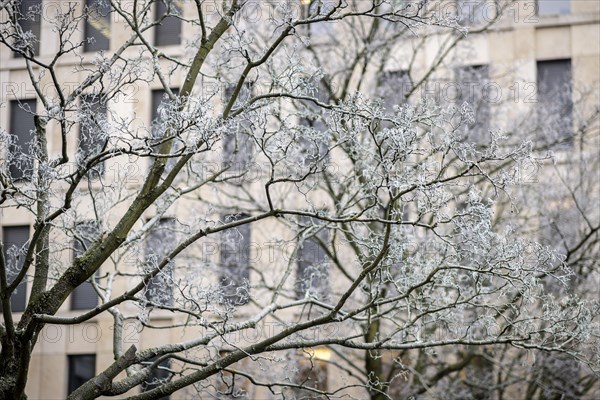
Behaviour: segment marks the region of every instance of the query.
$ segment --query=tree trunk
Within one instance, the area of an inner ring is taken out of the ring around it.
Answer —
[[[369,391],[371,400],[386,400],[387,398],[386,393],[388,386],[383,373],[383,364],[381,356],[381,351],[377,350],[369,350],[365,352],[365,365],[370,385]],[[377,340],[380,327],[379,319],[371,322],[365,335],[366,342],[372,342]]]
[[[30,347],[27,342],[17,337],[17,339],[10,350],[3,345],[0,355],[1,362],[0,365],[0,400],[26,400],[25,387],[27,381],[28,369],[31,359]],[[7,353],[12,352],[12,356]]]

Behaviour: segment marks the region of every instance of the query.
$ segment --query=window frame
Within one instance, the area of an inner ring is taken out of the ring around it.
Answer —
[[[157,0],[154,5],[154,21],[158,21],[162,18],[159,24],[154,27],[154,44],[156,47],[177,46],[182,44],[183,24],[180,18],[183,14],[183,8],[180,8],[176,0]],[[176,39],[166,34],[172,29],[175,31]],[[178,16],[173,15],[174,10],[178,10]],[[165,41],[164,37],[169,37],[169,39]],[[161,30],[166,30],[167,32],[162,31],[163,35],[161,35]],[[168,13],[172,13],[169,15],[165,15]],[[171,25],[177,25],[174,27]]]
[[[85,380],[84,382],[92,378],[96,375],[96,371],[97,355],[94,353],[84,353],[80,354],[67,354],[67,395],[69,395],[81,386],[74,387],[75,382],[73,380],[76,376],[77,371],[81,372],[81,365],[78,369],[74,364],[74,360],[78,359],[89,358],[93,359],[93,371],[92,376]],[[82,378],[85,379],[85,377]]]
[[[163,379],[171,380],[173,374],[163,368],[170,369],[171,367],[171,362],[170,358],[166,358],[163,360],[153,368],[151,368],[150,376],[140,384],[141,392],[147,392],[161,386],[161,383],[156,383],[152,381],[156,380],[165,380]],[[152,357],[145,362],[149,363],[153,363],[157,360],[157,356]],[[169,400],[171,395],[166,395],[159,398],[159,400]]]
[[[397,104],[400,106],[408,103],[408,97],[406,96],[406,92],[410,92],[414,86],[408,70],[404,69],[395,69],[397,70],[382,71],[377,78],[377,94],[381,99],[385,108],[389,112],[393,110],[393,106]],[[390,80],[394,86],[401,86],[396,90],[391,89],[391,93],[388,93]],[[395,97],[399,97],[396,101]]]
[[[327,245],[330,239],[329,232],[323,221],[308,217],[302,216],[298,222],[302,225],[307,225],[306,229],[311,229],[315,226],[319,227],[318,231],[303,239],[298,245],[296,255],[296,278],[294,286],[295,298],[299,300],[305,298],[307,291],[311,295],[321,298],[327,295],[329,288],[329,279],[319,275],[321,274],[329,276],[329,264],[331,261],[328,254],[321,244]],[[312,254],[314,259],[308,260],[304,259]],[[314,279],[316,275],[317,279]]]
[[[535,0],[535,12],[537,16],[544,17],[553,17],[565,15],[571,15],[572,11],[572,4],[571,0]],[[541,13],[540,10],[540,4],[560,3],[558,2],[565,2],[568,6],[568,10],[565,12],[561,9],[557,11],[553,11]]]
[[[173,247],[177,240],[174,229],[177,223],[176,217],[162,217],[147,234],[145,244],[146,244],[145,255],[147,264],[152,264],[152,270],[156,267],[151,259],[156,258],[155,262],[158,263],[166,256],[168,251],[172,250],[169,246]],[[168,282],[173,280],[175,267],[173,260],[156,275],[149,280],[144,290],[143,295],[146,300],[154,305],[169,307],[173,307],[175,300],[173,286]],[[161,235],[165,232],[172,231],[173,236],[169,239],[169,237],[165,238]],[[161,299],[162,294],[161,289],[165,289],[166,299]],[[161,251],[156,253],[150,253],[149,249]],[[165,246],[159,249],[158,243]]]
[[[19,261],[16,265],[21,264],[15,272],[12,275],[9,268],[7,272],[7,279],[11,285],[22,267],[22,260],[18,260],[18,257],[24,258],[27,250],[31,235],[31,229],[30,225],[6,225],[2,227],[2,240],[4,253],[4,257],[7,263]],[[15,313],[20,312],[24,312],[27,307],[27,293],[28,288],[26,276],[25,276],[11,295],[11,312]],[[23,242],[6,241],[10,237],[9,230],[21,230],[26,231],[27,240]],[[9,251],[13,246],[17,246],[19,253],[16,260],[12,260]],[[18,299],[18,303],[14,302]]]
[[[32,147],[35,146],[36,136],[35,118],[37,111],[37,98],[29,98],[27,99],[18,99],[10,100],[9,105],[9,115],[10,133],[12,140],[8,147],[8,152],[13,156],[8,163],[9,174],[11,179],[16,182],[27,182],[31,181],[35,168],[35,161],[32,157]],[[27,116],[27,121],[30,121],[31,125],[24,128],[15,133],[20,124],[16,122]],[[15,154],[19,156],[16,163],[14,159]],[[26,103],[28,110],[22,106]],[[29,129],[25,133],[25,128]]]
[[[152,153],[158,153],[159,149],[162,144],[160,141],[163,133],[158,131],[159,128],[164,122],[161,117],[159,110],[164,103],[173,103],[173,101],[169,98],[166,89],[161,88],[151,90],[150,131],[150,146]],[[166,164],[165,173],[168,173],[175,165],[177,161],[177,157],[168,157]],[[179,88],[168,88],[175,96],[179,96]],[[156,157],[151,157],[149,160],[151,166]],[[157,140],[159,143],[155,144],[153,143]]]
[[[250,299],[250,259],[252,230],[249,223],[225,230],[221,233],[220,244],[219,284],[223,293],[224,303],[235,305],[244,305],[249,303]],[[225,223],[242,220],[250,217],[250,214],[240,213],[225,214],[222,218]],[[228,241],[228,237],[233,235],[241,240],[234,241],[232,250]],[[231,256],[232,252],[234,254],[233,261]]]
[[[254,143],[250,133],[251,127],[246,120],[239,117],[234,120],[235,124],[233,131],[223,135],[222,144],[222,168],[226,168],[235,173],[245,171],[251,167],[254,150]],[[238,105],[248,100],[252,95],[252,85],[246,82],[243,86],[234,102],[234,106]],[[235,84],[227,85],[224,90],[224,107],[228,104],[232,97],[236,86]]]
[[[497,5],[490,0],[455,0],[457,9],[457,21],[460,25],[467,26],[480,26],[487,22],[491,22],[496,16],[498,10]],[[490,5],[495,6],[492,8],[494,12],[492,16],[486,15]]]
[[[545,140],[547,137],[546,133],[550,133],[553,146],[552,147],[559,150],[569,150],[573,148],[575,140],[574,119],[573,84],[573,68],[572,59],[568,58],[561,58],[559,59],[536,60],[536,78],[537,96],[536,111],[538,122],[538,128],[541,123]],[[543,74],[540,67],[544,64],[547,69],[544,73],[548,74],[551,69],[563,63],[566,67],[557,80],[557,75],[553,76],[545,82]],[[562,125],[557,128],[565,132],[559,132],[552,126],[545,130],[545,124],[557,122]],[[557,103],[555,93],[557,93],[562,96],[559,103]],[[558,87],[554,84],[559,80]],[[548,81],[553,83],[548,86]],[[559,85],[564,85],[563,89]],[[548,115],[540,115],[544,113]],[[563,100],[567,102],[562,103]]]
[[[84,6],[87,13],[84,22],[84,30],[83,28],[84,39],[83,52],[89,52],[108,51],[110,49],[111,17],[111,8],[110,3],[104,3],[97,0],[84,0]],[[102,38],[102,45],[99,45],[97,38],[99,34]],[[108,7],[102,10],[99,4],[106,4]],[[94,38],[94,43],[88,43],[88,38]],[[98,25],[105,25],[97,27],[90,20],[97,22]],[[107,30],[108,36],[104,33],[103,33],[101,29]],[[105,16],[102,12],[106,12]]]
[[[485,87],[490,80],[490,64],[476,64],[472,65],[465,65],[454,68],[455,83],[458,90],[458,94],[454,100],[457,107],[461,108],[463,103],[467,103],[474,113],[474,122],[463,125],[466,134],[470,141],[474,142],[480,145],[486,145],[489,138],[490,121],[492,114],[491,106],[489,98],[484,91]],[[473,78],[477,78],[476,87],[473,92],[469,86],[474,82],[464,79],[465,75],[467,79]],[[484,75],[483,77],[475,76],[481,73]],[[465,97],[465,88],[468,91]]]
[[[109,115],[108,101],[103,93],[88,93],[80,95],[79,105],[81,114],[84,120],[80,120],[77,141],[77,158],[82,162],[91,156],[95,157],[105,148],[108,142],[108,132],[102,130],[102,124],[107,124]],[[106,173],[106,162],[103,160],[94,165],[91,169],[86,172],[87,179],[92,179],[103,178]],[[95,124],[93,127],[87,126],[91,123]],[[88,114],[93,117],[88,120]]]
[[[93,220],[86,220],[77,223],[75,229],[73,247],[73,260],[74,260],[81,256],[97,238],[100,234],[100,227],[98,222]],[[94,309],[98,304],[98,297],[92,283],[87,280],[80,285],[74,288],[70,295],[70,309],[74,311]],[[77,230],[83,230],[85,234],[90,234],[90,236],[94,236],[94,240],[87,237],[77,238]],[[93,280],[98,279],[100,270],[99,269],[89,278]],[[90,295],[96,304],[89,303],[85,303]],[[83,304],[77,301],[82,297]]]
[[[324,110],[319,106],[315,105],[312,101],[300,100],[296,108],[298,115],[298,142],[300,162],[301,167],[309,167],[314,168],[319,166],[328,164],[330,160],[330,147],[331,136],[323,114]],[[320,103],[329,104],[331,95],[329,89],[324,82],[323,78],[316,83],[314,89],[310,90],[306,95],[315,99]],[[310,129],[324,136],[320,138],[307,138],[303,130]],[[301,171],[302,175],[305,172]]]
[[[15,10],[19,15],[18,24],[24,32],[31,31],[37,39],[33,45],[33,53],[28,54],[31,56],[40,56],[41,43],[42,21],[41,14],[43,11],[43,0],[20,0],[18,4],[15,4],[16,10]],[[35,9],[39,6],[39,9],[33,13],[35,16],[33,20],[22,18],[28,14],[32,7]],[[21,59],[24,56],[17,52],[13,52],[13,58]],[[26,10],[22,7],[27,6]]]

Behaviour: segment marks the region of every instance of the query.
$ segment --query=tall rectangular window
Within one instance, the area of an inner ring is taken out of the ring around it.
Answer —
[[[42,4],[42,0],[19,0],[17,12],[18,10],[17,20],[23,34],[18,37],[15,44],[16,47],[32,55],[39,55],[40,45]],[[23,36],[28,34],[29,31],[32,35],[28,40],[24,40]],[[15,57],[20,57],[20,53],[15,53]]]
[[[162,143],[161,139],[163,139],[166,132],[171,124],[169,120],[170,116],[175,114],[178,105],[168,97],[166,91],[162,89],[152,90],[151,99],[152,105],[151,116],[152,120],[151,125],[151,146],[154,153],[158,154]],[[167,164],[166,172],[168,173],[176,163],[176,158],[172,157],[167,160]],[[179,90],[175,88],[170,88],[171,92],[178,97],[179,94]],[[170,150],[172,153],[177,150],[177,143],[174,143],[174,148]]]
[[[233,171],[243,171],[250,167],[252,158],[253,145],[252,140],[245,128],[242,122],[237,121],[235,124],[234,129],[223,136],[223,168],[228,167]]]
[[[85,38],[84,49],[85,52],[92,52],[104,50],[108,50],[110,46],[110,37],[111,33],[110,18],[110,2],[107,0],[86,0],[87,14],[85,24],[84,34]]]
[[[104,150],[108,140],[107,123],[107,109],[106,98],[101,94],[81,95],[81,102],[80,106],[81,112],[78,149],[78,157],[83,165],[90,162]],[[104,176],[105,170],[105,165],[104,161],[94,161],[94,165],[90,169],[89,177],[94,178]]]
[[[151,96],[152,108],[151,113],[152,123],[152,139],[156,139],[157,143],[155,147],[157,151],[161,143],[157,140],[162,138],[169,124],[169,116],[174,114],[176,105],[167,95],[166,91],[163,89],[152,90]],[[179,94],[179,90],[175,88],[170,88],[171,92],[177,97]]]
[[[36,99],[29,100],[14,100],[10,102],[10,119],[11,141],[9,148],[9,170],[11,178],[16,181],[21,180],[30,180],[32,176],[34,164],[33,148],[35,140],[35,129],[34,116],[36,112]]]
[[[96,375],[96,354],[79,354],[77,355],[68,355],[68,394],[70,394]]]
[[[537,61],[537,82],[538,94],[537,111],[539,132],[543,135],[543,139],[553,146],[564,147],[570,147],[573,143],[573,107],[571,82],[572,76],[570,59],[559,60]]]
[[[182,23],[180,18],[182,14],[182,10],[177,0],[160,0],[155,3],[155,20],[160,22],[155,29],[155,45],[160,46],[177,45],[181,43],[181,39]]]
[[[170,359],[165,359],[152,369],[150,375],[141,385],[142,391],[144,392],[152,390],[163,385],[169,381],[172,375],[173,374],[169,371],[170,367]],[[169,400],[170,396],[167,395],[159,398],[159,400]],[[150,359],[149,358],[148,363],[154,363],[157,359],[154,357]]]
[[[15,279],[22,268],[27,249],[27,244],[29,240],[29,226],[4,226],[2,236],[4,252],[7,268],[7,273],[8,283],[12,284]],[[21,312],[25,310],[26,306],[26,298],[27,284],[26,279],[23,279],[11,296],[11,308],[13,312]]]
[[[157,144],[152,146],[154,152],[158,152],[160,145],[159,139],[162,137],[166,127],[164,115],[161,118],[161,110],[168,104],[168,98],[165,90],[161,89],[152,90],[151,95],[151,134],[152,144],[157,143]]]
[[[174,247],[176,243],[176,235],[175,230],[176,220],[173,218],[161,218],[149,233],[146,242],[146,257],[149,269],[154,269],[162,262],[164,258]],[[151,303],[164,306],[172,306],[174,302],[173,289],[173,266],[172,261],[148,282],[145,292],[145,298]]]
[[[537,12],[539,16],[560,15],[568,15],[570,12],[570,4],[571,0],[537,0]]]
[[[223,157],[222,162],[223,168],[228,168],[232,171],[245,171],[250,167],[252,160],[254,147],[251,135],[251,125],[249,121],[241,117],[236,117],[231,123],[231,129],[223,135]],[[234,104],[234,108],[242,104],[251,97],[252,89],[249,84],[244,84],[239,93]],[[235,85],[228,85],[225,89],[224,96],[225,105],[228,103],[234,94]]]
[[[99,234],[99,227],[97,221],[84,221],[77,224],[75,231],[73,248],[74,250],[74,259],[80,257],[89,247],[98,236]],[[82,310],[91,309],[97,306],[98,302],[98,296],[91,282],[87,281],[75,288],[71,294],[71,310]],[[98,276],[98,272],[91,277],[94,279]]]
[[[489,92],[492,87],[489,80],[489,65],[462,66],[455,70],[455,82],[453,86],[456,91],[455,102],[457,107],[461,107],[466,102],[473,113],[473,121],[464,121],[462,126],[466,141],[482,144],[489,142],[490,110],[490,94]]]
[[[329,287],[329,278],[328,263],[329,259],[323,246],[326,245],[329,239],[328,231],[319,227],[322,223],[322,221],[309,218],[301,218],[300,222],[307,229],[315,231],[300,244],[297,254],[297,266],[295,290],[297,299],[301,299],[308,295],[320,298],[326,297]]]
[[[234,228],[223,231],[221,235],[221,245],[220,254],[221,260],[220,281],[225,301],[233,304],[240,305],[248,303],[249,299],[250,263],[251,232],[249,223]],[[229,223],[250,217],[246,214],[233,214],[224,216],[224,222]]]
[[[546,210],[540,218],[539,242],[550,247],[559,253],[564,255],[568,252],[570,247],[574,247],[577,239],[580,227],[578,221],[579,212],[570,199],[562,199],[560,205]]]
[[[302,167],[317,168],[320,170],[324,164],[328,162],[329,140],[330,138],[327,123],[326,125],[324,110],[312,101],[300,101],[298,110],[299,122],[298,138],[299,162]],[[330,100],[330,93],[328,88],[321,80],[312,86],[311,82],[307,82],[306,96],[312,97],[321,103],[328,104]],[[304,175],[306,168],[303,168],[300,173]]]
[[[327,128],[320,116],[315,116],[315,118],[303,118],[300,122],[300,127],[298,140],[299,146],[299,160],[302,167],[316,168],[316,170],[322,170],[324,164],[328,163],[329,157],[329,144]],[[305,173],[307,169],[302,169],[301,174]]]
[[[407,101],[406,98],[412,88],[411,80],[408,71],[404,70],[397,70],[395,71],[385,71],[378,76],[377,90],[377,94],[383,101],[383,105],[388,113],[392,113],[394,106],[403,104]]]

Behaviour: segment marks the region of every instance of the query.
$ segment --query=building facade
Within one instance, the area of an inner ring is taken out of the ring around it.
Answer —
[[[599,124],[594,109],[600,102],[600,3],[586,0],[529,0],[507,5],[501,18],[480,34],[477,30],[492,20],[499,6],[492,2],[441,2],[430,9],[447,19],[452,11],[471,32],[466,39],[446,47],[451,34],[435,33],[393,41],[394,25],[388,30],[389,48],[379,60],[348,79],[347,87],[381,97],[392,106],[432,98],[442,103],[471,103],[475,116],[466,135],[475,142],[487,140],[487,130],[502,128],[514,141],[534,136],[550,147],[560,167],[575,156],[597,162],[598,136],[583,137],[582,131]],[[327,268],[329,256],[322,246],[334,237],[314,220],[306,217],[294,227],[278,221],[260,226],[244,225],[197,242],[147,282],[139,295],[148,302],[131,302],[78,324],[47,324],[40,334],[29,371],[27,392],[30,399],[62,399],[115,360],[115,341],[123,351],[133,344],[139,349],[192,340],[211,331],[207,326],[186,326],[186,314],[175,316],[170,308],[195,301],[186,283],[201,270],[198,298],[209,299],[211,290],[221,289],[222,299],[238,306],[240,319],[261,309],[279,281],[288,300],[302,299],[309,294],[322,299],[337,288],[340,277]],[[55,120],[48,124],[48,146],[52,160],[65,152],[71,160],[56,170],[63,177],[101,150],[126,141],[145,149],[95,162],[81,186],[77,187],[69,213],[56,222],[59,233],[51,237],[53,273],[51,281],[117,223],[127,208],[128,196],[143,184],[152,156],[161,158],[161,134],[180,121],[176,117],[180,91],[202,30],[194,2],[146,2],[148,17],[158,22],[141,34],[160,54],[136,54],[140,41],[123,51],[122,62],[94,90],[79,94],[79,106],[65,110],[64,127]],[[133,35],[125,20],[134,3],[120,3],[121,11],[99,0],[67,2],[24,0],[14,5],[21,8],[21,30],[35,35],[29,50],[41,64],[28,64],[5,44],[0,45],[0,118],[4,141],[2,148],[5,174],[24,188],[34,179],[35,150],[31,145],[36,129],[33,115],[58,103],[55,80],[72,91]],[[268,163],[263,157],[247,157],[261,144],[252,140],[253,120],[235,120],[220,143],[215,143],[201,163],[192,163],[179,182],[181,191],[169,191],[167,198],[190,198],[176,204],[162,197],[135,225],[140,237],[128,237],[122,251],[105,262],[91,281],[77,287],[56,316],[72,319],[136,286],[149,268],[155,267],[200,222],[210,229],[252,217],[253,193],[260,198]],[[241,89],[240,101],[269,92],[258,80],[242,86],[230,78],[244,68],[214,61],[206,70],[194,93],[201,101],[186,117],[200,125],[213,123],[206,115],[237,107],[229,99]],[[339,396],[366,397],[365,388],[351,389],[361,379],[335,367],[354,360],[317,345],[316,349],[289,353],[289,363],[295,365],[293,376],[318,391],[349,385]],[[31,239],[38,211],[25,195],[19,208],[13,203],[0,209],[1,236],[7,259],[16,277],[22,259],[18,252]],[[340,24],[307,25],[301,34],[313,41],[310,51],[322,54],[321,71],[337,71],[345,45],[352,47],[352,26]],[[236,398],[236,391],[244,398],[283,398],[264,387],[253,386],[239,373],[231,386],[232,371],[225,371],[207,384],[176,392],[169,398]],[[300,104],[307,113],[290,122],[306,141],[299,160],[289,160],[291,165],[324,160],[328,147],[317,133],[327,129],[322,119],[311,117],[309,102]],[[210,357],[221,357],[267,333],[264,327],[228,336],[203,350]],[[170,378],[169,363],[158,360],[150,376],[122,397],[156,388],[158,380]],[[345,95],[343,83],[333,74],[329,84],[307,93],[325,103]],[[28,275],[11,297],[16,320],[31,298],[33,277]],[[332,199],[322,199],[309,183],[297,206],[316,210],[334,206]],[[240,28],[265,21],[272,4],[258,4],[241,18]],[[243,47],[260,46],[258,34],[254,43],[228,42],[222,52],[243,63]],[[535,165],[523,164],[520,179],[552,180],[551,176]],[[219,178],[226,182],[223,192],[210,189],[192,190],[195,182]],[[320,4],[298,0],[298,14],[310,16]],[[216,21],[220,15],[216,4],[205,2],[206,21]],[[535,222],[541,228],[563,233],[553,217]],[[69,187],[69,179],[49,193],[55,204]],[[287,396],[316,396],[314,392],[285,388]],[[62,51],[52,74],[40,72]],[[559,198],[548,213],[567,214]],[[530,398],[526,387],[516,387],[514,398]],[[60,11],[79,18],[61,26]],[[274,331],[285,328],[273,317],[266,326]],[[68,52],[68,45],[82,42],[81,51]],[[174,156],[166,161],[166,175],[177,161]],[[246,360],[237,369],[260,368]],[[30,75],[40,78],[37,87],[32,86]],[[287,187],[275,196],[293,195]],[[259,367],[269,372],[269,360]],[[424,396],[444,396],[434,390]],[[593,389],[581,398],[594,398]],[[213,177],[214,172],[225,169],[220,177]]]

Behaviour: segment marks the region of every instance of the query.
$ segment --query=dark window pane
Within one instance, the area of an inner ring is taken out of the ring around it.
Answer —
[[[98,236],[99,234],[99,230],[98,221],[84,221],[77,224],[76,229],[74,236],[74,258],[80,257],[89,247]]]
[[[389,112],[393,111],[394,106],[404,104],[406,101],[406,96],[410,91],[412,87],[410,78],[407,71],[401,70],[397,71],[387,71],[380,74],[378,78],[378,91],[377,95],[382,98],[385,109]]]
[[[77,224],[74,241],[74,259],[80,257],[89,247],[99,234],[99,229],[97,221],[85,221]],[[75,288],[71,295],[71,309],[76,310],[82,310],[91,309],[97,306],[98,302],[98,296],[91,283],[87,281]],[[98,270],[95,275],[97,278]]]
[[[232,131],[223,136],[224,155],[223,158],[223,167],[228,167],[233,171],[243,171],[250,167],[253,149],[253,143],[245,128],[243,123],[238,122]]]
[[[251,131],[251,123],[242,117],[238,117],[230,124],[231,128],[223,137],[223,168],[229,167],[231,171],[244,171],[250,167],[252,160],[254,146],[250,135]],[[245,84],[239,92],[235,102],[233,108],[240,106],[251,97],[252,89],[249,84]],[[227,105],[234,93],[235,85],[228,85],[225,90],[224,101]]]
[[[177,221],[173,218],[163,218],[159,222],[148,235],[146,242],[146,255],[149,269],[154,269],[174,247],[176,243],[176,237],[174,229]],[[145,298],[152,303],[165,306],[172,306],[174,302],[172,285],[173,275],[173,266],[172,263],[163,268],[160,273],[152,278],[147,285],[145,292]]]
[[[457,2],[458,20],[459,24],[466,26],[479,24],[491,21],[495,16],[496,9],[495,5],[488,0],[458,0]]]
[[[11,156],[9,162],[9,171],[13,180],[30,180],[33,172],[34,160],[33,156],[34,152],[33,150],[35,135],[34,115],[36,111],[36,99],[31,100],[15,100],[10,102],[10,106],[11,142],[9,148]]]
[[[152,108],[151,112],[152,122],[152,138],[157,139],[162,138],[167,127],[168,119],[168,115],[173,113],[177,104],[173,104],[167,95],[165,90],[161,89],[152,91]],[[179,94],[179,90],[175,88],[171,88],[172,93],[177,96]],[[158,144],[155,149],[158,150]]]
[[[71,310],[85,310],[92,309],[98,305],[98,296],[91,283],[87,281],[75,288],[71,295]],[[97,272],[94,276],[97,277]]]
[[[161,20],[159,25],[156,26],[155,33],[155,45],[159,46],[176,45],[181,43],[181,20],[177,16],[181,16],[182,13],[176,1],[172,0],[160,0],[156,2],[155,9],[155,18],[157,21]]]
[[[169,126],[169,115],[174,115],[177,104],[170,100],[164,89],[152,90],[152,103],[151,118],[152,116],[151,129],[152,140],[151,144],[153,153],[158,153],[162,143],[161,139],[162,139]],[[176,163],[177,159],[172,157],[168,160],[165,172],[168,173]],[[178,143],[174,142],[171,153],[176,153],[178,149]],[[171,88],[172,93],[177,96],[179,94],[179,90],[175,88]]]
[[[151,97],[152,97],[151,114],[151,134],[152,144],[156,143],[159,138],[161,137],[165,130],[164,118],[160,118],[160,113],[161,105],[163,105],[163,102],[168,100],[165,90],[160,89],[158,90],[152,90]],[[153,151],[155,152],[159,151],[160,143],[152,146]]]
[[[328,161],[329,138],[328,133],[328,128],[324,120],[324,116],[321,108],[313,103],[307,102],[304,106],[306,107],[302,112],[300,124],[305,129],[301,129],[299,138],[301,163],[304,166],[312,166],[319,162],[323,163]],[[320,102],[325,104],[329,103],[329,97],[327,89],[323,85],[319,85],[314,93],[309,93],[310,96],[314,97]]]
[[[547,15],[566,15],[570,13],[570,0],[537,0],[537,7],[538,15],[542,16]]]
[[[104,50],[108,50],[110,45],[110,4],[108,0],[86,0],[86,5],[88,9],[88,14],[86,19],[84,36],[85,35],[84,51],[89,52]]]
[[[157,121],[159,116],[159,108],[163,102],[164,101],[169,99],[166,96],[166,91],[162,89],[158,89],[156,90],[152,90],[152,114],[151,114],[153,125],[155,120],[156,121]]]
[[[70,394],[90,379],[95,376],[96,366],[96,355],[92,354],[86,355],[68,355],[68,393]]]
[[[233,109],[237,108],[244,105],[252,96],[252,85],[246,81],[242,86],[234,102]],[[227,84],[223,92],[223,101],[226,106],[233,97],[237,83],[235,84]]]
[[[78,156],[82,164],[86,163],[99,154],[104,150],[107,140],[107,134],[106,130],[107,124],[107,110],[106,99],[100,94],[86,95],[81,96],[81,114],[79,138]],[[105,171],[105,163],[103,161],[94,165],[90,171],[89,177],[94,178],[103,176]]]
[[[163,385],[169,381],[172,375],[169,371],[170,365],[170,359],[165,359],[159,363],[156,367],[151,370],[151,373],[147,380],[141,384],[142,390],[144,392],[152,390]],[[170,396],[164,396],[159,398],[159,400],[169,400]],[[152,363],[156,360],[156,356],[147,361],[150,365]]]
[[[222,232],[221,237],[221,249],[220,253],[221,259],[220,281],[225,299],[228,303],[240,305],[248,303],[249,299],[250,261],[251,232],[249,223]],[[224,222],[228,223],[250,217],[246,214],[225,215]]]
[[[301,299],[305,297],[307,293],[318,298],[322,298],[326,296],[329,286],[328,257],[326,252],[319,241],[326,245],[329,238],[327,229],[322,229],[305,239],[298,249],[297,258],[296,294],[296,298]],[[300,221],[302,225],[312,230],[318,229],[318,227],[323,222],[309,218],[302,218]]]
[[[18,23],[25,35],[29,32],[34,36],[25,41],[21,36],[16,42],[15,47],[25,50],[28,46],[30,50],[33,50],[33,55],[38,55],[40,47],[41,19],[42,6],[41,6],[42,0],[20,0],[18,7]],[[20,57],[20,53],[15,53],[15,57]]]
[[[490,123],[490,99],[491,93],[487,93],[492,89],[489,79],[489,67],[486,65],[460,67],[456,71],[456,81],[453,87],[456,91],[455,101],[457,106],[460,107],[466,102],[473,113],[473,120],[468,122],[463,125],[463,129],[465,136],[465,140],[480,144],[485,144],[489,142],[489,136],[488,132]]]
[[[301,129],[299,133],[299,152],[300,164],[304,167],[316,167],[317,164],[321,165],[322,164],[327,163],[329,154],[329,143],[327,139],[327,126],[319,116],[314,119],[310,118],[305,118],[301,119],[300,124],[305,129]],[[306,173],[305,169],[300,173]]]
[[[538,124],[540,132],[545,140],[558,146],[567,147],[571,146],[573,142],[573,109],[571,79],[571,60],[559,60],[541,61],[537,63],[538,105],[537,103]]]
[[[311,101],[302,101],[299,106],[299,123],[298,140],[299,159],[301,167],[307,167],[316,168],[317,164],[321,166],[328,161],[329,139],[329,134],[322,108]],[[306,95],[314,98],[321,103],[328,104],[330,99],[330,93],[324,83],[321,81],[313,86],[308,82]],[[306,173],[306,168],[302,168],[301,174]]]
[[[3,227],[3,237],[4,255],[7,266],[7,277],[10,285],[14,281],[23,264],[27,249],[27,244],[29,240],[29,226],[10,226],[8,227]],[[27,284],[26,279],[23,279],[11,296],[11,308],[13,312],[21,312],[25,310],[26,306],[26,292]]]
[[[552,201],[552,207],[548,207],[540,217],[538,235],[538,241],[545,246],[549,246],[552,250],[556,251],[558,255],[552,263],[554,268],[559,268],[564,261],[566,256],[570,250],[575,248],[581,237],[580,225],[581,219],[580,210],[571,199],[564,199],[554,198]],[[549,281],[544,283],[546,290],[553,292],[562,291],[565,287],[557,282]],[[575,276],[568,281],[568,286],[571,290],[575,290],[576,285],[580,284],[581,279],[586,279],[582,276]]]

